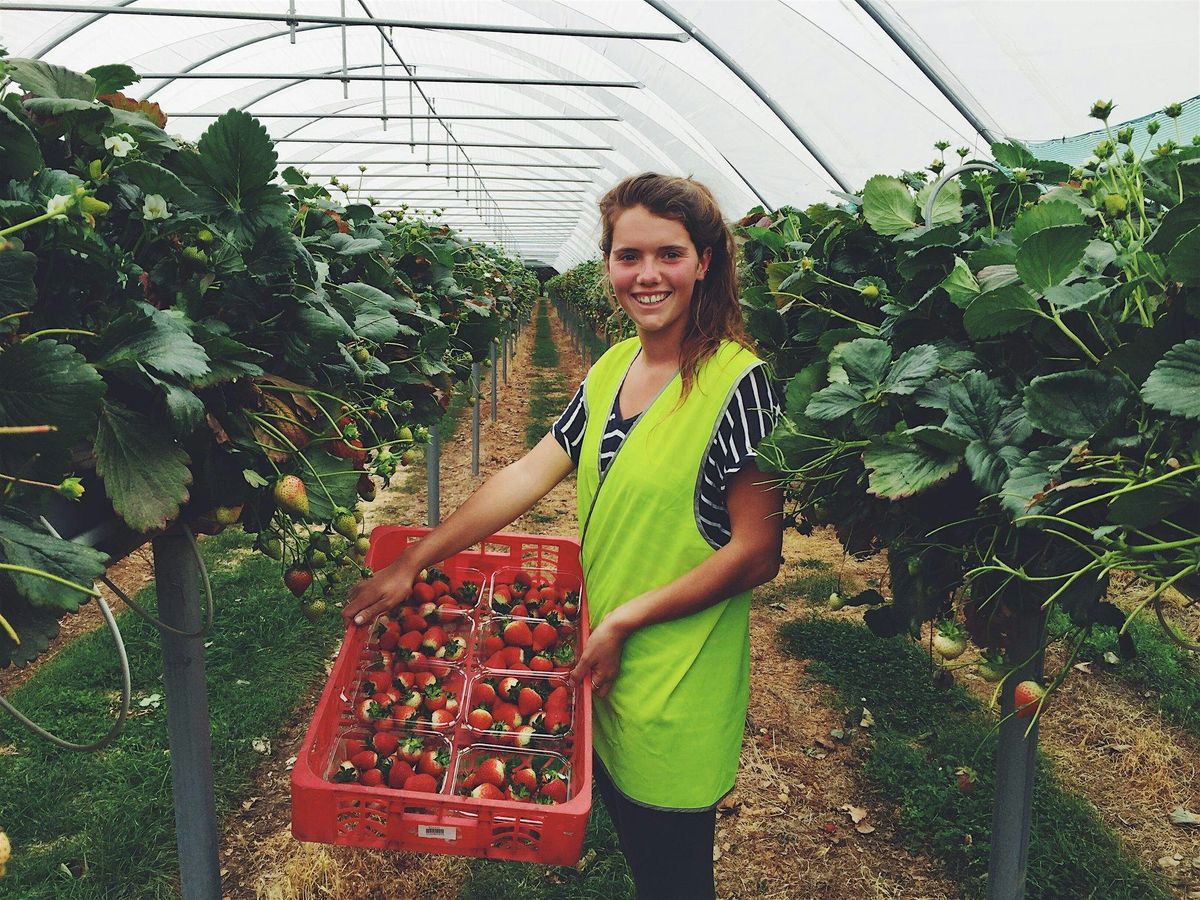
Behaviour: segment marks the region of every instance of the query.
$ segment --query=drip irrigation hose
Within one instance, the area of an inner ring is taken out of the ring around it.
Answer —
[[[79,752],[96,752],[103,749],[119,736],[129,713],[131,696],[131,676],[128,658],[122,637],[111,610],[104,599],[100,597],[97,601],[107,624],[113,636],[120,664],[122,683],[121,707],[117,718],[107,734],[94,742],[83,744],[68,741],[53,734],[29,719],[8,701],[4,696],[0,695],[0,706],[30,731],[64,749]]]
[[[1161,598],[1156,598],[1152,603],[1163,632],[1168,639],[1185,650],[1196,652],[1200,652],[1200,643],[1193,642],[1185,640],[1176,635],[1165,615]]]

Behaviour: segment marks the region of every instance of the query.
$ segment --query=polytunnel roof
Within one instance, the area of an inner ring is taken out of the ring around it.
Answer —
[[[82,3],[0,2],[0,40],[12,56],[36,57],[80,71],[105,63],[128,62],[144,77],[129,93],[159,102],[170,118],[168,130],[194,141],[217,114],[238,106],[259,118],[278,142],[279,159],[320,177],[335,175],[388,208],[406,201],[413,210],[444,209],[444,220],[465,234],[562,270],[597,254],[597,198],[621,177],[644,169],[693,176],[710,186],[730,219],[761,203],[773,208],[835,199],[830,190],[857,190],[871,175],[917,168],[937,156],[932,143],[942,138],[986,158],[990,140],[1046,141],[1095,130],[1087,111],[1097,98],[1116,100],[1114,120],[1139,117],[1200,92],[1200,4],[1192,0],[1116,0],[1112,2],[932,0],[832,2],[805,0],[325,0],[91,0]]]

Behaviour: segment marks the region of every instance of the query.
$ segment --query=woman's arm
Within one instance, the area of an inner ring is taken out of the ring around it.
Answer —
[[[762,473],[752,459],[730,479],[726,497],[732,533],[730,542],[688,573],[664,585],[633,598],[612,611],[590,635],[588,644],[572,672],[577,683],[590,676],[597,694],[604,697],[618,673],[621,649],[626,638],[640,627],[684,617],[774,578],[778,571],[782,548],[782,518],[783,490],[777,484],[777,476]]]
[[[528,454],[493,475],[454,512],[418,542],[409,545],[394,562],[351,589],[348,602],[342,612],[344,619],[361,624],[404,601],[408,596],[417,574],[424,568],[476,544],[510,524],[529,509],[573,470],[575,464],[549,432]]]

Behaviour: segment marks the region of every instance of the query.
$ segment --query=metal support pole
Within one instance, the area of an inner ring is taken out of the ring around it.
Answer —
[[[427,489],[428,502],[427,525],[432,528],[439,524],[440,520],[440,428],[437,424],[429,428],[429,442],[426,447]]]
[[[502,377],[506,386],[508,382],[508,376],[507,372],[508,366],[508,362],[510,335],[505,334],[502,340]]]
[[[171,769],[182,896],[185,900],[218,900],[222,896],[215,805],[203,637],[182,637],[165,631],[161,633]],[[201,577],[186,534],[174,528],[152,540],[159,614],[163,623],[185,632],[199,632],[204,625],[201,607]]]
[[[996,761],[995,794],[987,896],[988,900],[1020,900],[1024,897],[1035,771],[1038,726],[1034,725],[1027,739],[1024,734],[1030,720],[1011,716],[1015,708],[1014,687],[1022,680],[1040,678],[1043,670],[1043,656],[1039,651],[1028,665],[1013,674],[1001,693],[1001,714],[1004,720],[1000,730]],[[1036,613],[1017,616],[1009,650],[1010,659],[1027,659],[1040,647],[1045,617]]]
[[[497,349],[494,341],[490,349],[491,375],[491,422],[497,422]]]
[[[479,475],[480,418],[480,395],[481,375],[479,363],[473,363],[471,371],[472,411],[471,471],[473,475]]]

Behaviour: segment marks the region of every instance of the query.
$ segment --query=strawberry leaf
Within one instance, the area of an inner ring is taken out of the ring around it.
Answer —
[[[869,474],[868,493],[888,499],[899,499],[912,496],[947,479],[955,473],[963,462],[962,454],[942,452],[928,444],[905,443],[901,444],[886,444],[869,448],[864,454],[864,464]]]
[[[106,555],[92,548],[60,539],[8,517],[0,515],[0,557],[4,562],[45,572],[87,588],[104,572],[107,559]],[[6,570],[3,575],[16,591],[32,605],[56,610],[59,616],[64,612],[75,612],[88,598],[87,594],[40,576]]]
[[[0,426],[51,425],[57,430],[37,440],[67,446],[86,436],[95,425],[100,399],[105,391],[105,385],[97,371],[72,346],[45,339],[14,344],[0,354]]]
[[[133,68],[124,64],[106,64],[88,69],[86,75],[94,80],[95,84],[93,96],[97,96],[114,93],[140,81],[142,77],[137,74]]]
[[[96,96],[96,80],[89,75],[78,73],[65,68],[39,60],[24,58],[14,58],[6,61],[9,76],[27,92],[46,98],[63,98],[90,101]]]
[[[1077,370],[1041,376],[1032,380],[1025,391],[1024,408],[1032,425],[1048,435],[1077,440],[1087,438],[1105,429],[1119,418],[1135,395],[1125,378],[1094,370]]]
[[[1200,419],[1200,340],[1192,339],[1176,345],[1168,351],[1154,367],[1141,390],[1142,398],[1153,407],[1189,419]]]
[[[888,176],[878,175],[867,181],[863,194],[863,214],[873,230],[880,235],[897,235],[920,224],[918,207],[907,186],[901,180]]]
[[[37,140],[27,125],[6,107],[0,104],[0,151],[0,175],[6,180],[11,178],[22,181],[29,179],[33,173],[44,166],[43,158]]]
[[[144,306],[114,322],[105,332],[96,366],[102,370],[135,371],[145,367],[164,375],[172,375],[187,379],[197,379],[209,373],[208,358],[203,348],[192,339],[187,321],[170,313]]]
[[[141,532],[162,528],[175,516],[189,495],[188,488],[192,479],[188,466],[189,457],[159,423],[140,413],[114,402],[101,403],[101,415],[94,446],[97,471],[104,480],[105,490],[116,511],[132,529]]]

